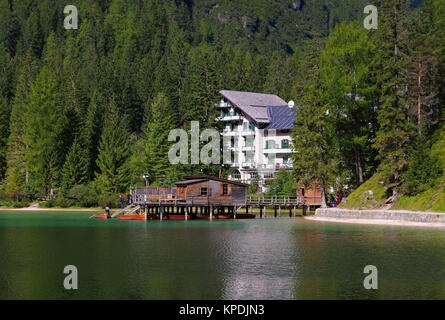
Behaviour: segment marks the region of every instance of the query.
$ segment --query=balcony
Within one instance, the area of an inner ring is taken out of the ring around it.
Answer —
[[[243,164],[242,162],[242,167],[246,169],[251,169],[255,168],[255,164],[252,162],[244,162]]]
[[[217,117],[217,121],[241,121],[242,119],[243,118],[239,115],[224,115],[226,116],[222,116],[218,118]]]
[[[239,135],[239,131],[237,130],[233,131],[229,130],[223,130],[222,133],[223,136],[237,136]]]
[[[243,146],[242,149],[242,151],[247,152],[253,152],[255,151],[255,147],[252,145],[246,145],[248,146]]]
[[[241,133],[242,136],[253,136],[255,135],[255,131],[247,130],[248,131],[243,130]]]
[[[220,103],[216,104],[216,107],[221,108],[230,108],[232,107],[229,103],[222,101]]]
[[[295,152],[292,149],[288,148],[280,148],[274,147],[276,148],[272,148],[264,149],[264,154],[289,154]]]

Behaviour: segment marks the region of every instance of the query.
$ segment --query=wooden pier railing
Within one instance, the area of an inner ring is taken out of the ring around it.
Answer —
[[[301,206],[305,205],[314,206],[321,206],[321,200],[317,197],[300,197],[278,196],[263,196],[259,195],[257,196],[247,196],[246,201],[242,203],[233,203],[232,205],[239,206]],[[213,199],[211,201],[204,199],[200,196],[193,197],[189,196],[185,199],[176,198],[169,195],[151,195],[133,194],[133,204],[138,205],[205,205],[231,205],[223,201],[220,204],[217,200]]]

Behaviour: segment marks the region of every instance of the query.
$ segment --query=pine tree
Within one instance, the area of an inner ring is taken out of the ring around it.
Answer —
[[[37,72],[36,63],[29,53],[19,63],[18,67],[17,84],[12,102],[10,121],[10,134],[8,140],[7,165],[6,178],[6,191],[17,200],[20,198],[22,189],[29,180],[29,172],[26,166],[25,155],[29,147],[26,142],[27,128],[27,121],[32,114],[30,112],[32,86]]]
[[[370,67],[375,49],[374,45],[369,40],[367,32],[356,23],[344,23],[336,27],[327,39],[326,46],[321,55],[320,70],[320,83],[327,108],[335,124],[336,148],[341,151],[344,165],[343,170],[352,172],[353,179],[349,184],[361,185],[369,175],[373,174],[374,156],[370,141],[374,138],[372,127],[376,125],[374,106],[376,98],[375,86],[370,75]]]
[[[410,46],[408,70],[408,88],[411,110],[411,114],[414,114],[417,121],[417,127],[419,134],[426,128],[430,128],[438,122],[440,112],[439,99],[439,85],[437,81],[437,76],[438,60],[434,51],[434,40],[433,35],[434,29],[430,27],[433,23],[433,9],[431,1],[425,1],[415,14],[411,21],[412,28],[410,36]]]
[[[402,174],[401,179],[402,183],[400,190],[403,194],[413,196],[429,189],[433,186],[438,177],[440,177],[442,173],[442,169],[439,161],[431,156],[428,141],[424,134],[419,134],[410,157],[408,169]]]
[[[319,182],[324,194],[327,186],[336,184],[337,177],[341,176],[340,171],[339,173],[341,156],[335,146],[335,141],[332,117],[329,117],[330,112],[324,100],[322,100],[323,94],[319,80],[319,69],[314,70],[315,77],[313,83],[306,88],[305,95],[303,101],[303,107],[296,110],[296,120],[292,134],[293,142],[293,148],[295,152],[292,157],[294,175],[299,184],[307,186],[313,183]]]
[[[96,171],[96,181],[103,193],[113,193],[125,191],[128,186],[129,177],[127,172],[128,166],[130,138],[124,119],[121,119],[114,102],[111,102],[108,112],[105,119],[104,126],[99,145],[99,154],[97,160],[98,173]]]
[[[168,140],[168,136],[170,132],[174,127],[173,120],[171,114],[171,105],[167,98],[163,93],[159,93],[155,98],[151,106],[151,111],[145,118],[145,122],[143,128],[143,132],[141,141],[144,157],[144,173],[149,173],[150,179],[151,182],[158,183],[163,182],[165,179],[167,171],[171,168],[168,157],[168,152],[171,144]]]
[[[190,51],[190,63],[186,83],[185,93],[180,105],[182,117],[182,123],[186,123],[190,121],[199,121],[202,128],[207,128],[215,125],[215,121],[218,112],[215,106],[220,88],[219,85],[217,69],[215,63],[215,51],[208,44],[204,44]]]
[[[69,191],[73,186],[82,184],[88,182],[88,165],[89,165],[87,156],[79,143],[75,141],[72,146],[66,158],[62,173],[62,185],[61,190],[63,195],[66,197]]]
[[[6,158],[7,160],[7,149],[8,145],[7,145],[9,134],[9,122],[10,108],[6,98],[0,96],[0,180],[3,181],[6,173],[7,163]]]
[[[378,110],[378,118],[379,128],[374,145],[378,152],[378,158],[382,164],[380,168],[385,177],[386,185],[398,185],[400,174],[406,166],[407,158],[415,128],[413,120],[409,115],[409,103],[407,94],[408,38],[407,16],[409,1],[403,0],[387,0],[378,2],[379,12],[379,28],[376,34],[378,51],[374,63],[375,74],[381,95]]]

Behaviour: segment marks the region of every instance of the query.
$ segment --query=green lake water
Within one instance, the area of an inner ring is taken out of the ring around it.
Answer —
[[[445,229],[336,224],[310,221],[298,218],[215,221],[112,221],[87,219],[92,213],[76,213],[0,212],[0,299],[445,299]],[[363,286],[364,275],[363,270],[366,265],[374,265],[378,268],[379,290],[365,290]],[[75,265],[78,270],[79,289],[74,291],[65,290],[63,268],[68,265]]]

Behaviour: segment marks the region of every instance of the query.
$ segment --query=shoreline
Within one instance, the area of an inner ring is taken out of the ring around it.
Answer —
[[[12,208],[0,207],[0,212],[3,211],[25,212],[100,212],[105,211],[101,208],[40,208],[36,207],[16,208]]]
[[[337,208],[322,208],[316,210],[316,214],[314,216],[304,217],[308,220],[315,221],[337,223],[371,225],[382,225],[399,226],[418,227],[441,228],[445,228],[445,213],[429,212],[422,212],[402,210],[389,210],[385,209],[367,210],[341,209]]]

